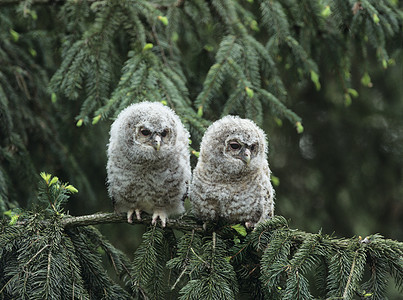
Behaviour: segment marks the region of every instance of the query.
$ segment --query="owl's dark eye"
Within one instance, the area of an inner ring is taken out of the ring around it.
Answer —
[[[241,145],[239,143],[235,142],[230,142],[230,147],[235,150],[242,148],[241,147]]]
[[[142,135],[147,136],[149,136],[151,133],[151,131],[146,129],[143,129],[140,131]]]
[[[164,130],[161,134],[162,137],[166,137],[167,133],[168,135],[168,130]]]
[[[256,146],[253,144],[250,148],[251,151],[254,151]]]

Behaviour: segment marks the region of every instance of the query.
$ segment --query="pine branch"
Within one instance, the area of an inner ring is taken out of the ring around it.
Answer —
[[[74,286],[77,281],[83,291],[92,294],[104,288],[125,300],[129,296],[117,285],[111,285],[113,281],[102,268],[99,246],[106,252],[118,276],[125,281],[126,288],[131,285],[133,294],[145,292],[144,296],[178,293],[181,299],[195,298],[202,293],[208,299],[233,299],[241,290],[245,290],[242,279],[252,282],[258,293],[269,299],[306,299],[316,297],[310,291],[310,275],[318,265],[325,264],[323,273],[319,274],[321,294],[330,297],[351,297],[355,294],[364,295],[372,294],[383,297],[385,292],[385,286],[390,277],[394,278],[399,289],[401,285],[403,243],[385,238],[377,234],[363,238],[359,237],[338,239],[321,233],[315,234],[289,228],[285,217],[278,216],[258,224],[254,230],[245,235],[241,234],[226,222],[216,222],[204,230],[195,218],[186,216],[168,221],[167,228],[151,227],[143,236],[142,246],[135,253],[136,258],[132,265],[124,254],[115,248],[94,228],[84,226],[108,223],[127,223],[126,214],[104,213],[74,217],[70,216],[61,217],[59,211],[50,217],[27,214],[25,218],[14,225],[5,223],[0,228],[0,250],[0,265],[5,265],[6,275],[0,285],[0,291],[21,294],[31,290],[34,282],[45,282],[45,288],[34,290],[41,295],[66,293],[74,295]],[[158,281],[168,268],[174,273],[171,287]],[[69,278],[72,273],[75,279],[68,281],[64,287],[57,286],[53,278]],[[133,224],[151,224],[151,217],[144,214],[142,221],[133,220]],[[371,281],[362,282],[362,276],[367,269],[372,273]],[[174,236],[171,229],[177,229],[185,234],[179,239]],[[19,261],[12,259],[17,251],[24,254],[24,259]],[[31,273],[36,276],[25,286],[24,277]],[[172,256],[167,249],[173,245],[176,249]],[[55,264],[63,264],[64,268],[57,268]],[[215,289],[210,289],[214,282]]]
[[[21,2],[20,0],[1,0],[0,3],[0,5],[15,4],[17,4]],[[31,0],[31,4],[42,4],[50,2],[54,2],[51,0]]]
[[[78,227],[92,225],[112,223],[127,223],[127,218],[126,214],[106,213],[96,213],[96,214],[74,217],[70,216],[62,219],[61,223],[64,228]],[[196,223],[194,219],[186,216],[178,219],[169,219],[167,222],[166,227],[174,229],[191,230],[199,231],[203,231],[202,225]],[[147,215],[148,216],[143,216],[141,221],[134,219],[132,225],[140,224],[151,224],[152,217]]]
[[[65,1],[57,0],[30,0],[30,5],[39,4],[59,4],[61,5],[65,3]],[[19,0],[1,0],[0,2],[0,6],[3,5],[15,4],[19,4],[23,1]],[[87,0],[87,2],[95,2],[99,1],[100,3],[100,0]]]

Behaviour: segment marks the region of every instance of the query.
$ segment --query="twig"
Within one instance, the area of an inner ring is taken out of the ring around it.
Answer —
[[[65,4],[66,0],[32,0],[31,3],[31,5],[38,4]],[[19,0],[0,0],[0,5],[15,4],[19,4],[23,1]],[[89,2],[96,2],[101,0],[86,0]],[[26,4],[24,4],[24,7],[26,7]]]
[[[187,270],[187,268],[184,268],[181,273],[178,277],[174,284],[171,288],[171,290],[174,290],[176,286],[179,282],[180,280],[186,272]]]
[[[349,287],[351,283],[353,274],[354,272],[356,261],[357,256],[359,251],[359,249],[357,249],[354,256],[351,268],[346,285],[344,291],[343,295],[343,299],[347,299],[348,297],[348,293]]]
[[[30,6],[35,5],[35,4],[42,5],[65,4],[66,1],[64,0],[32,0],[30,4]],[[20,0],[0,0],[0,6],[3,5],[17,5],[21,4],[22,1]],[[25,2],[24,7],[24,11],[25,11],[27,6]],[[98,0],[96,0],[87,0],[90,2],[94,2]]]

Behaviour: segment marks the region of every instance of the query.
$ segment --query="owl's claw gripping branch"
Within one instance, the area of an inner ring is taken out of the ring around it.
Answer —
[[[135,211],[136,215],[138,221],[141,221],[141,210],[140,209],[136,209]]]
[[[141,210],[139,209],[130,209],[127,213],[127,219],[128,223],[133,223],[133,216],[135,212],[136,216],[136,217],[138,221],[141,221]]]
[[[250,221],[246,222],[245,223],[245,227],[248,229],[254,228],[255,227],[255,223]]]
[[[164,228],[166,225],[167,218],[167,214],[165,212],[156,210],[158,211],[154,211],[152,218],[152,225],[155,225],[157,222],[158,218],[160,218],[162,227]]]
[[[128,211],[127,214],[127,221],[128,223],[132,223],[133,221],[132,216],[133,218],[134,210],[132,209]]]

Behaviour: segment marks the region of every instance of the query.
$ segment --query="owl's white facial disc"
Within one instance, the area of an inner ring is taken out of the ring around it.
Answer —
[[[238,139],[236,139],[228,138],[225,144],[224,153],[228,158],[231,158],[235,160],[240,160],[246,165],[245,167],[249,166],[252,160],[256,157],[258,149],[258,142],[249,143],[249,144],[241,141]]]
[[[208,165],[214,166],[213,172],[217,171],[218,174],[233,176],[249,173],[261,168],[261,161],[265,159],[267,148],[266,140],[264,132],[250,120],[232,116],[227,116],[212,124],[207,130],[200,149],[200,159],[204,162],[209,162]]]
[[[157,127],[146,124],[138,124],[135,129],[133,140],[134,145],[138,147],[142,147],[149,148],[148,150],[154,149],[156,151],[164,150],[169,147],[172,143],[172,134],[170,129],[161,125]]]
[[[111,139],[117,138],[124,141],[121,146],[121,150],[128,160],[139,163],[146,161],[162,160],[175,151],[177,135],[177,129],[179,118],[167,107],[159,103],[154,103],[144,102],[136,104],[130,106],[121,112],[111,129]]]
[[[141,121],[134,125],[134,128],[130,128],[129,133],[130,135],[127,140],[129,149],[133,159],[136,161],[149,160],[158,160],[163,159],[167,156],[169,152],[172,152],[175,145],[175,137],[172,126],[162,115],[161,117],[157,119]]]

